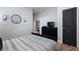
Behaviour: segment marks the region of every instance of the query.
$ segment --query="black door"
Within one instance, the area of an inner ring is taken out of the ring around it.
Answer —
[[[78,9],[74,8],[70,8],[72,9],[63,10],[63,43],[73,46],[77,47],[76,46],[77,43],[76,42],[76,17],[77,19],[76,15],[77,11],[76,10]]]

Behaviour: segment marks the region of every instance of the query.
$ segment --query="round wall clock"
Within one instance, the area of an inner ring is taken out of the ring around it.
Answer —
[[[12,15],[11,20],[14,24],[19,24],[22,20],[22,19],[19,15],[15,14],[16,15]]]

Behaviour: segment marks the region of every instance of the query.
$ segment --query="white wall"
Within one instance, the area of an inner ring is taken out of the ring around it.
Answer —
[[[77,7],[77,46],[79,49],[79,7]]]
[[[26,8],[12,7],[14,8],[8,7],[3,7],[1,8],[0,9],[0,37],[4,40],[10,39],[16,37],[18,37],[23,35],[28,34],[32,32],[32,25],[33,27],[32,20],[33,16],[32,13],[33,13],[31,8]],[[15,24],[11,22],[11,17],[13,14],[17,14],[21,16],[22,18],[22,21],[20,24]],[[3,15],[7,15],[8,18],[5,22],[2,18]],[[26,20],[28,22],[24,22],[23,20]]]
[[[47,22],[53,21],[54,23],[55,21],[55,25],[57,28],[57,8],[53,7],[55,8],[51,7],[49,8],[42,12],[42,11],[39,13],[37,13],[36,18],[38,20],[40,20],[40,35],[41,33],[41,27],[43,26],[47,26]]]

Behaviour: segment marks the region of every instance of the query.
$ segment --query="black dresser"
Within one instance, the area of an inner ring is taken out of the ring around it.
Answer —
[[[43,26],[42,29],[42,35],[47,35],[48,36],[55,37],[57,40],[57,28],[55,27],[51,27]]]

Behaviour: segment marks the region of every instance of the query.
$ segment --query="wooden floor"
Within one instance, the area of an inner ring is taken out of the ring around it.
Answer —
[[[57,50],[60,51],[79,51],[79,48],[78,48],[71,46],[64,44],[58,44],[57,46]]]

